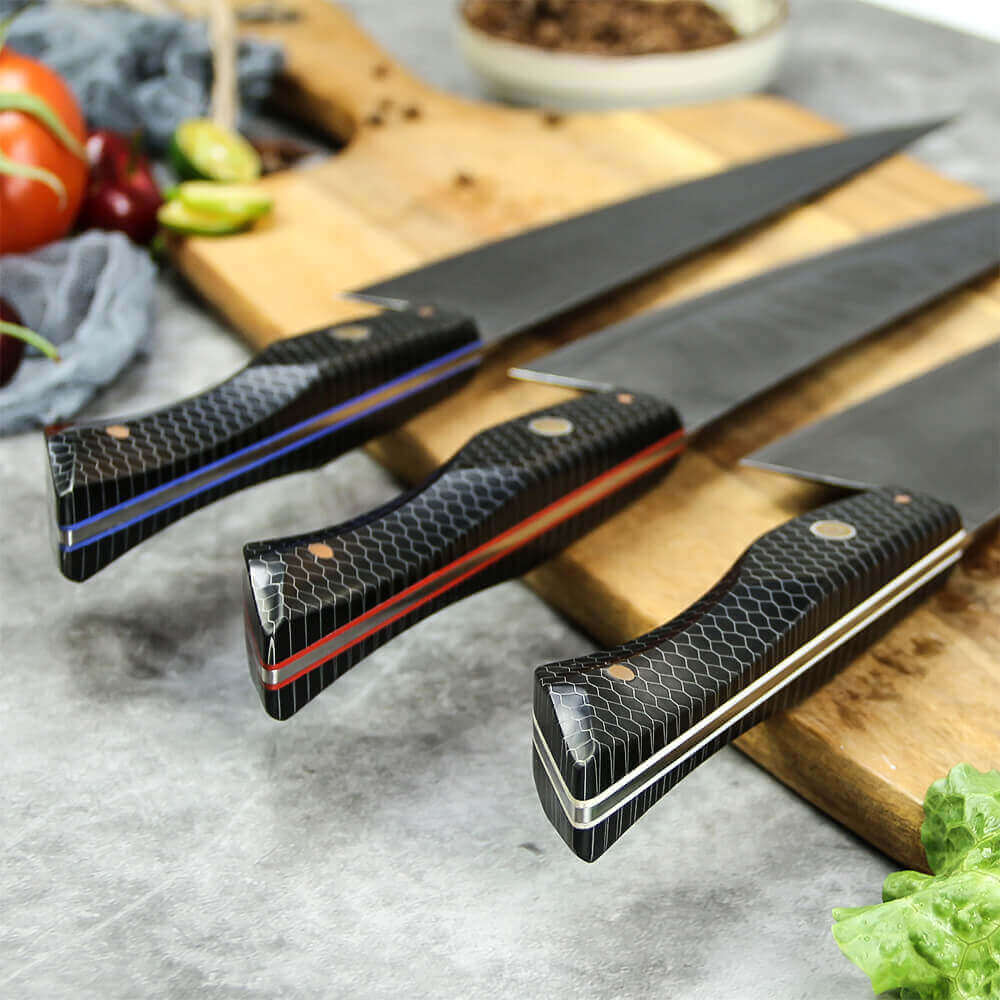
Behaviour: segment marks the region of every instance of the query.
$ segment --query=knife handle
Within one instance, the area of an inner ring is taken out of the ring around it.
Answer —
[[[222,497],[269,478],[320,465],[400,423],[445,394],[479,362],[480,340],[470,319],[427,305],[334,325],[271,344],[234,376],[202,393],[161,410],[138,416],[50,427],[46,431],[60,568],[66,577],[80,582],[164,527]]]
[[[278,720],[288,718],[367,654],[406,628],[466,595],[528,571],[612,514],[669,467],[684,447],[684,434],[674,408],[657,398],[623,393],[588,395],[508,421],[478,434],[421,487],[352,522],[293,538],[252,543],[244,547],[247,641],[250,669],[267,712]]]
[[[925,496],[889,489],[858,494],[793,519],[755,541],[717,585],[689,609],[661,627],[616,648],[537,668],[534,689],[534,773],[544,812],[571,849],[582,859],[593,862],[688,772],[741,733],[819,687],[935,587],[961,555],[966,536],[955,508]]]

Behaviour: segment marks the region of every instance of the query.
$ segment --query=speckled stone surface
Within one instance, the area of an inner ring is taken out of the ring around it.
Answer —
[[[831,906],[874,902],[891,863],[793,795],[735,751],[723,752],[684,781],[598,864],[587,867],[568,853],[541,814],[530,777],[529,667],[586,651],[589,643],[518,583],[476,596],[395,640],[289,723],[277,725],[263,714],[243,663],[239,580],[241,542],[341,520],[393,495],[394,483],[361,453],[316,472],[267,484],[189,517],[80,587],[59,578],[47,542],[46,470],[38,434],[0,441],[2,527],[0,752],[3,762],[0,886],[0,996],[13,998],[258,997],[669,997],[673,1000],[860,1000],[871,995],[866,979],[838,954],[829,932]],[[995,160],[1000,130],[988,89],[1000,76],[1000,47],[844,0],[798,0],[793,51],[778,89],[846,123],[859,124],[974,105],[961,123],[921,144],[919,152],[942,169],[1000,192]],[[142,410],[198,390],[242,363],[246,349],[177,286],[164,280],[152,354],[94,402],[92,414]],[[450,2],[354,1],[355,10],[387,46],[438,83],[474,93],[476,86],[448,44]]]

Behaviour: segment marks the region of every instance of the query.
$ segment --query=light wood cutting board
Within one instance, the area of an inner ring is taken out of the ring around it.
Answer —
[[[359,312],[338,293],[486,239],[643,189],[834,135],[837,128],[787,101],[760,96],[696,108],[560,116],[470,102],[434,90],[405,71],[365,36],[344,12],[319,0],[295,0],[299,21],[251,30],[284,44],[288,67],[281,100],[287,109],[347,143],[345,151],[316,167],[274,176],[266,182],[276,201],[272,216],[245,235],[220,240],[190,239],[176,247],[177,262],[193,284],[257,346]],[[707,590],[756,536],[827,497],[816,487],[736,466],[740,456],[804,423],[853,403],[1000,336],[1000,278],[981,282],[744,408],[702,438],[662,486],[529,577],[529,584],[603,643],[616,643],[666,621]],[[982,768],[1000,765],[1000,537],[995,533],[970,552],[946,589],[806,703],[740,738],[740,748],[812,802],[909,867],[925,867],[919,836],[922,797],[930,782],[964,759]],[[377,456],[406,480],[417,480],[449,456],[477,429],[568,396],[568,391],[509,381],[504,370],[626,315],[702,291],[854,238],[983,199],[980,193],[900,156],[779,220],[578,314],[503,344],[464,390],[372,447]]]

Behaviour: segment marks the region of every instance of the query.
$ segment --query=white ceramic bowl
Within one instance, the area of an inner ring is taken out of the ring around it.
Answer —
[[[492,36],[471,26],[457,9],[456,20],[458,43],[467,61],[476,69],[496,96],[519,103],[564,110],[700,103],[760,90],[774,78],[779,67],[787,38],[788,0],[713,0],[713,6],[727,16],[741,37],[735,42],[693,51],[644,55],[610,56],[553,51]]]

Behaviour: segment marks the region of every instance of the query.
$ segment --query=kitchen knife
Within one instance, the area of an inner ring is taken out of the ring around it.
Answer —
[[[594,861],[689,771],[739,734],[819,687],[942,582],[977,532],[1000,513],[1000,340],[902,386],[798,432],[748,457],[750,465],[863,491],[795,518],[756,540],[715,587],[672,621],[620,647],[537,668],[534,689],[534,773],[544,811],[565,841],[583,860]]]
[[[686,436],[785,378],[1000,263],[996,235],[1000,220],[1000,205],[964,211],[863,241],[666,309],[639,316],[560,350],[519,375],[597,390],[583,397],[502,423],[476,436],[420,488],[354,521],[292,538],[251,543],[244,547],[247,644],[251,670],[267,711],[279,720],[290,716],[374,648],[434,611],[488,585],[524,573],[614,512],[668,468],[684,447]]]
[[[563,312],[721,240],[839,182],[905,146],[940,123],[929,122],[852,136],[742,165],[722,173],[657,190],[489,244],[366,287],[354,294],[399,306],[376,317],[337,324],[271,345],[234,376],[200,394],[153,413],[52,427],[47,432],[59,566],[68,579],[84,580],[163,527],[223,496],[275,476],[319,465],[399,424],[455,388],[477,364],[484,346]]]

